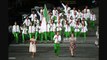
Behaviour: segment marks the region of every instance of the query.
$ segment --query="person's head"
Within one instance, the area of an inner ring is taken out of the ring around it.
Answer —
[[[74,12],[74,16],[75,15],[78,13]]]
[[[17,22],[15,20],[14,24],[17,25]]]
[[[76,10],[74,6],[73,9],[74,10]]]
[[[59,32],[55,33],[58,35],[59,35]]]
[[[73,20],[73,18],[74,17],[70,16],[70,19]]]
[[[56,7],[52,8],[55,10],[56,10]]]
[[[81,12],[79,8],[78,11],[79,12]]]
[[[26,16],[26,19],[30,18],[28,17],[30,16]]]
[[[82,10],[82,13],[84,13],[84,10]]]
[[[32,10],[32,14],[35,14],[34,10],[33,12]]]
[[[86,4],[85,9],[88,9],[88,6]]]
[[[68,4],[66,4],[67,9],[68,8]]]

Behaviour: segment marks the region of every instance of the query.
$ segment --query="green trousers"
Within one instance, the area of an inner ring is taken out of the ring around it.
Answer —
[[[74,32],[74,28],[72,26],[71,29],[70,33],[71,31],[71,33]]]
[[[14,32],[13,34],[17,44],[18,42],[18,41],[19,37],[18,39],[19,35],[18,37],[19,33],[18,32]]]
[[[95,21],[90,21],[90,24],[91,28],[95,28]]]
[[[86,32],[81,32],[82,37],[83,35],[84,40],[86,40]]]
[[[75,32],[75,37],[79,37],[80,36],[80,32]]]
[[[39,32],[37,30],[35,33],[35,38],[37,41],[39,34]]]
[[[68,38],[70,37],[70,32],[64,32],[65,37]]]
[[[34,34],[35,33],[29,33],[29,38],[31,39]]]
[[[60,54],[60,44],[58,43],[54,43],[54,51],[57,56]]]
[[[52,41],[55,34],[52,30],[50,33],[50,38]]]
[[[40,39],[42,43],[44,38],[47,42],[47,33],[45,32],[44,32],[40,33],[41,38],[40,36]]]
[[[27,39],[27,34],[22,34],[22,41],[24,44],[26,37]]]

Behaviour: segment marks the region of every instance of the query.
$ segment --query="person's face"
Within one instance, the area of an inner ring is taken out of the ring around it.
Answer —
[[[59,32],[57,32],[57,35],[59,35]]]
[[[80,12],[80,10],[77,11]]]
[[[36,13],[34,12],[33,10],[32,14]]]
[[[17,25],[16,21],[14,24]]]
[[[84,7],[87,9],[88,7],[89,6]]]
[[[73,7],[73,10],[75,10],[75,7]]]

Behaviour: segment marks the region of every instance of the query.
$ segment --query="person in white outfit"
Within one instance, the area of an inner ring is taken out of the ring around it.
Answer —
[[[36,41],[33,35],[31,39],[30,37],[30,43],[29,48],[29,52],[32,53],[32,58],[34,58],[36,51]]]
[[[33,10],[32,13],[29,17],[29,19],[30,17],[32,22],[33,22],[35,18],[36,16],[37,18],[37,16]]]
[[[17,25],[17,22],[14,22],[14,24],[12,28],[12,32],[15,38],[16,42],[17,43],[18,43],[20,30],[19,25]]]
[[[95,26],[96,16],[92,10],[90,17],[90,24],[93,29],[95,28]]]
[[[52,19],[50,22],[50,38],[52,41],[55,34],[56,25],[55,24]]]
[[[65,26],[64,24],[65,31],[64,34],[66,38],[69,38],[70,36],[70,30],[71,32],[70,28],[71,29],[67,21]]]
[[[22,28],[21,26],[22,34],[22,41],[24,44],[26,37],[27,39],[27,35],[28,31],[27,33],[28,30],[25,24],[24,23]]]
[[[24,24],[28,27],[27,28],[30,26],[31,22],[28,16],[27,16],[24,22],[22,23]]]
[[[69,12],[67,11],[71,9],[67,4],[65,5],[62,3],[61,3],[64,9],[65,15]]]
[[[87,27],[87,25],[86,27],[84,23],[83,22],[81,29],[81,34],[83,35],[84,39],[85,41],[86,39],[86,35],[88,34],[86,34],[88,30]]]
[[[28,31],[30,39],[31,39],[31,37],[35,34],[35,30],[36,30],[35,26],[31,24],[29,27]]]

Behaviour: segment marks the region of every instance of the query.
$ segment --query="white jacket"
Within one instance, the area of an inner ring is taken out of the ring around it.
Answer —
[[[87,32],[88,30],[86,26],[85,26],[81,28],[81,32]]]
[[[20,34],[20,30],[19,25],[13,25],[12,32],[14,33],[15,32],[19,32]]]
[[[93,21],[97,20],[96,19],[96,15],[95,14],[91,15],[93,14],[90,15],[90,20]]]
[[[29,26],[31,24],[30,19],[27,20],[26,18],[25,21],[22,23],[25,24],[27,26]]]
[[[62,24],[60,23],[59,25],[57,22],[56,28],[57,26],[57,31],[61,31],[62,29]]]
[[[36,17],[38,16],[36,14],[32,14],[28,17],[32,19],[31,20],[32,22],[35,18]]]
[[[34,27],[36,26],[29,26],[29,28],[28,32],[31,33],[35,33],[36,28]]]
[[[55,35],[53,39],[54,41],[54,43],[60,43],[61,39],[61,38],[60,34],[59,36]]]
[[[56,26],[55,26],[54,22],[53,24],[50,24],[50,31],[55,31]]]
[[[65,29],[65,32],[70,32],[71,30],[69,25],[64,25]]]

